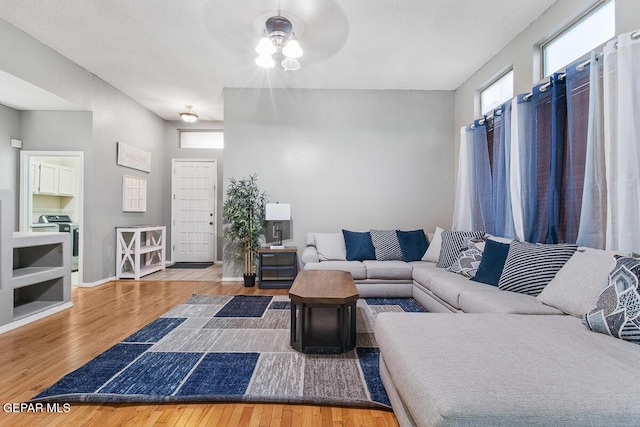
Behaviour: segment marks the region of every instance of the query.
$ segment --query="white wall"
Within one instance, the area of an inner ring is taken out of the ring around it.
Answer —
[[[271,201],[291,203],[293,222],[293,240],[287,243],[304,249],[306,232],[340,232],[342,228],[354,230],[385,229],[424,229],[430,232],[437,226],[451,226],[454,192],[454,124],[454,92],[436,91],[314,90],[225,89],[225,153],[224,186],[226,190],[230,177],[241,178],[257,172],[259,187],[268,193]],[[240,277],[242,272],[229,254],[224,252],[224,277]]]
[[[598,0],[559,0],[541,16],[515,38],[501,51],[475,73],[455,91],[455,97],[456,158],[460,139],[459,131],[461,127],[469,124],[475,119],[480,117],[478,97],[479,91],[507,69],[513,67],[514,73],[514,94],[530,92],[532,87],[542,78],[539,61],[539,50],[538,46],[560,31],[595,4]],[[640,29],[640,0],[616,0],[616,33],[618,34]]]
[[[0,69],[71,102],[92,113],[92,130],[90,139],[83,142],[82,148],[75,148],[85,152],[85,232],[83,237],[84,255],[83,282],[90,283],[113,277],[115,270],[115,227],[143,224],[161,224],[164,219],[165,206],[169,202],[164,199],[165,131],[165,121],[94,75],[5,21],[0,19]],[[122,178],[124,174],[147,177],[148,183],[147,213],[122,213]],[[116,144],[119,140],[152,153],[152,165],[150,174],[116,165]],[[46,137],[47,123],[43,121],[39,133],[42,137],[25,144],[25,149],[61,150],[70,148],[62,143],[50,143]],[[2,180],[0,188],[13,188],[15,180]]]

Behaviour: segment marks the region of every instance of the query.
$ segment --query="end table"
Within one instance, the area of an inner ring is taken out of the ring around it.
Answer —
[[[297,247],[288,247],[273,250],[269,247],[263,247],[258,250],[259,260],[258,276],[259,288],[263,289],[290,288],[298,273]]]

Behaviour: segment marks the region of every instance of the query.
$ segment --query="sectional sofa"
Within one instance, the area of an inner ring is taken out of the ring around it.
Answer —
[[[341,254],[338,249],[333,255],[326,245],[332,239],[310,233],[302,259],[305,269],[339,269],[352,272],[361,296],[403,297],[412,296],[428,309],[430,313],[382,313],[377,316],[375,334],[380,351],[380,374],[400,426],[525,425],[640,425],[640,405],[637,400],[640,390],[640,300],[637,291],[640,262],[629,258],[616,258],[614,253],[586,248],[573,248],[570,256],[558,265],[549,283],[536,295],[505,290],[473,280],[438,266],[432,252],[432,261],[353,261],[337,259]],[[519,257],[532,265],[534,280],[540,280],[554,260],[543,254]],[[519,250],[545,250],[546,246],[502,241],[511,256]],[[499,278],[503,279],[512,260],[508,257]],[[510,284],[527,283],[526,274]]]

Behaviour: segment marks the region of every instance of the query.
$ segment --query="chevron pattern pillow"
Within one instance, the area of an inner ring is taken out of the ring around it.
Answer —
[[[536,296],[539,294],[577,250],[577,246],[572,244],[534,244],[526,242],[513,241],[510,245],[506,261],[498,285],[499,289]]]
[[[485,243],[484,239],[471,238],[473,239],[468,239],[468,249],[461,252],[458,259],[446,270],[460,274],[466,277],[473,278],[476,274],[482,259]]]
[[[442,239],[442,242],[440,254],[436,267],[444,268],[448,268],[456,261],[463,250],[468,249],[467,244],[469,238],[483,238],[485,233],[484,231],[462,231],[444,230],[441,235]]]
[[[609,275],[608,285],[601,293],[595,308],[585,315],[583,319],[583,324],[592,331],[601,333],[635,343],[640,345],[640,291],[639,287],[640,275],[640,260],[627,257],[616,256],[616,263]]]
[[[370,230],[371,238],[375,251],[376,260],[380,261],[395,260],[402,260],[402,250],[398,239],[396,230],[374,230]]]

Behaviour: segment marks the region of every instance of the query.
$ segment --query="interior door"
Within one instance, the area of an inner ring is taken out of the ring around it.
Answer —
[[[197,160],[181,160],[173,159],[172,164],[172,197],[171,258],[173,262],[213,262],[215,258],[216,226],[216,209],[217,163],[215,159]]]

